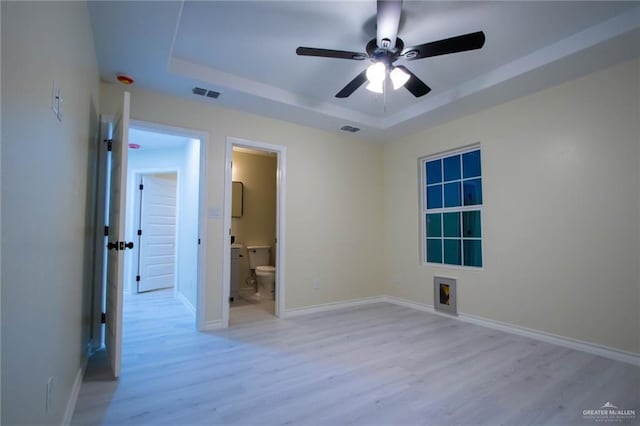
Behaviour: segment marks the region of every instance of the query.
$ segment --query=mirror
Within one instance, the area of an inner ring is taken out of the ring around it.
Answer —
[[[243,213],[243,183],[238,181],[232,181],[232,201],[231,212],[232,218],[238,218],[242,217]]]

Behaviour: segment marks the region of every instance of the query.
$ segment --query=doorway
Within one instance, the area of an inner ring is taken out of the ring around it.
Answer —
[[[136,298],[137,307],[145,306],[140,301],[147,298],[151,303],[158,298],[144,295],[150,292],[164,292],[186,307],[195,324],[199,293],[199,277],[202,273],[199,259],[200,221],[201,152],[202,148],[201,140],[190,133],[146,123],[132,122],[129,129],[129,143],[127,173],[127,199],[125,232],[127,240],[135,242],[134,249],[126,252],[124,279],[125,303]]]
[[[285,301],[285,193],[286,147],[229,137],[226,144],[224,229],[229,231],[224,243],[223,270],[223,288],[222,309],[224,326],[230,326],[230,311],[232,306],[245,306],[253,303],[258,308],[243,316],[242,321],[251,321],[283,316]],[[250,265],[250,255],[256,258],[262,254],[262,260]],[[238,199],[238,189],[243,192],[242,199]],[[234,321],[238,322],[237,318],[234,314]]]

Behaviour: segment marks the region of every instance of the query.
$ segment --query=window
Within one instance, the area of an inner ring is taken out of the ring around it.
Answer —
[[[482,188],[481,155],[480,147],[475,147],[456,152],[423,159],[421,163],[423,190],[422,214],[423,222],[424,259],[426,263],[433,263],[478,268],[483,267],[482,246],[482,207],[483,199]]]

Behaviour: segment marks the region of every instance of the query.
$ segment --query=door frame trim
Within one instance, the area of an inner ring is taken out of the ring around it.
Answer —
[[[109,136],[109,123],[114,121],[114,115],[101,114],[97,142],[98,143],[96,185],[95,240],[95,251],[93,285],[91,305],[91,337],[88,350],[89,354],[99,350],[103,347],[105,338],[104,329],[101,319],[101,313],[105,312],[106,296],[106,274],[107,254],[106,245],[108,238],[103,234],[108,212],[106,202],[108,186],[106,182],[108,178],[107,146],[104,142]]]
[[[222,317],[222,327],[229,327],[230,269],[230,255],[231,247],[230,236],[231,224],[232,162],[234,146],[272,152],[277,154],[276,187],[276,242],[275,246],[276,252],[276,269],[275,292],[276,297],[275,312],[276,317],[283,317],[285,313],[285,301],[286,293],[285,289],[286,247],[286,147],[284,146],[227,136],[225,146],[224,204],[223,221],[223,258],[221,299]]]

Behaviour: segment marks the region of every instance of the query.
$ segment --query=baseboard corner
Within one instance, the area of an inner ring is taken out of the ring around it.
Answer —
[[[192,303],[180,292],[176,292],[176,298],[188,309],[190,313],[194,316],[196,315],[196,310]]]
[[[205,322],[200,330],[201,331],[207,331],[216,330],[220,329],[225,328],[224,324],[222,320],[214,320]]]

